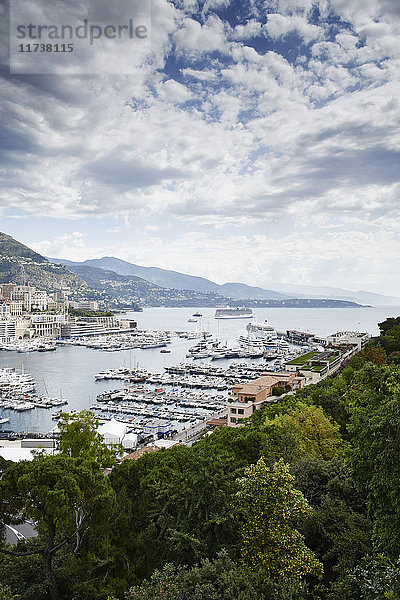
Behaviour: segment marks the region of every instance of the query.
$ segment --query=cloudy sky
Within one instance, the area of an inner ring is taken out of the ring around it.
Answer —
[[[400,3],[392,0],[175,0],[153,0],[151,22],[151,44],[126,50],[119,74],[103,53],[92,54],[84,76],[75,60],[65,64],[65,75],[10,75],[9,66],[3,65],[0,102],[2,141],[0,216],[1,230],[48,256],[78,260],[112,255],[141,265],[168,268],[213,279],[218,282],[235,281],[270,287],[277,282],[334,286],[400,295],[400,201]]]

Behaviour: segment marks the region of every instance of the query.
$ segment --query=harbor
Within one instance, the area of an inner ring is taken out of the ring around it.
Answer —
[[[258,377],[264,370],[280,370],[285,360],[305,350],[305,344],[283,338],[290,346],[268,348],[254,336],[250,345],[247,325],[268,322],[276,330],[279,343],[288,329],[307,331],[323,336],[337,329],[362,329],[376,334],[376,324],[392,312],[391,308],[369,309],[322,309],[318,310],[294,309],[257,310],[254,319],[214,320],[215,309],[202,309],[196,323],[187,323],[196,311],[189,308],[176,309],[145,309],[138,320],[138,332],[129,335],[129,346],[117,347],[110,352],[111,346],[127,342],[125,334],[111,335],[101,340],[94,338],[72,340],[68,343],[57,344],[56,351],[23,353],[12,351],[0,351],[0,367],[16,369],[31,377],[35,381],[34,398],[25,400],[37,405],[20,411],[2,407],[0,416],[10,420],[0,425],[0,430],[46,435],[54,426],[53,413],[60,409],[70,412],[97,407],[94,411],[101,419],[111,415],[129,420],[141,416],[116,410],[104,410],[106,403],[98,401],[98,396],[116,390],[116,381],[121,380],[120,390],[126,385],[144,385],[146,390],[136,392],[145,396],[156,395],[155,390],[162,388],[164,392],[157,392],[157,402],[151,408],[159,408],[160,400],[203,401],[190,394],[210,394],[209,402],[222,402],[218,395],[226,396],[235,382]],[[201,353],[189,351],[206,340],[216,356],[201,357]],[[116,379],[107,377],[107,372],[122,369]],[[227,357],[227,350],[242,349],[235,356]],[[250,356],[257,345],[261,356]],[[150,409],[148,402],[141,402],[141,408]],[[204,421],[212,416],[206,410]],[[179,411],[183,408],[179,404],[173,408]],[[54,403],[67,402],[59,406]]]

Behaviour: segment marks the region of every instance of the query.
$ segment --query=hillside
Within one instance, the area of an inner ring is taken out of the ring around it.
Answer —
[[[250,286],[242,283],[228,283],[221,285],[205,278],[194,276],[156,267],[144,267],[113,257],[104,257],[100,259],[90,259],[80,263],[70,261],[62,259],[56,259],[50,258],[49,260],[53,262],[59,261],[68,266],[76,265],[82,265],[91,266],[103,269],[127,276],[137,276],[160,286],[180,290],[191,290],[199,292],[212,292],[227,297],[238,299],[284,299],[292,297],[287,294],[257,287]]]
[[[365,291],[352,291],[331,286],[308,286],[280,283],[276,283],[273,290],[237,282],[231,282],[220,285],[208,279],[156,267],[145,267],[114,257],[104,257],[99,259],[90,259],[80,263],[62,259],[48,258],[53,262],[61,262],[66,265],[86,265],[104,269],[126,276],[137,276],[163,287],[185,290],[191,290],[205,292],[213,292],[223,296],[239,300],[250,299],[258,300],[313,299],[327,299],[349,301],[361,304],[384,305],[400,305],[400,298],[392,297]]]
[[[53,264],[44,257],[24,245],[5,233],[0,232],[0,283],[5,283],[14,282],[22,285],[29,284],[49,292],[63,288],[70,288],[75,292],[84,292],[87,288],[87,284],[78,276],[66,269],[64,265],[58,264]]]
[[[77,263],[55,259],[47,259],[8,235],[0,232],[0,283],[10,283],[29,284],[50,292],[63,288],[70,288],[70,299],[83,298],[102,301],[107,305],[112,305],[119,308],[128,305],[166,306],[177,307],[181,306],[212,307],[226,305],[240,305],[266,307],[272,306],[293,307],[315,307],[356,306],[355,302],[343,302],[326,299],[291,299],[270,291],[241,284],[231,283],[220,286],[208,280],[161,269],[155,268],[139,267],[119,259],[109,258]],[[148,277],[163,281],[164,285],[126,272],[139,270]],[[212,290],[181,288],[184,283],[190,286],[203,288],[209,286]],[[102,264],[103,268],[98,267],[88,263]],[[105,270],[105,264],[115,266]],[[114,269],[123,270],[125,274],[118,273]],[[172,280],[176,286],[166,284]]]
[[[82,278],[93,289],[111,299],[119,305],[131,304],[133,303],[150,306],[214,306],[228,301],[228,299],[214,293],[172,289],[162,287],[139,277],[122,275],[112,271],[82,264],[69,264],[67,268]]]

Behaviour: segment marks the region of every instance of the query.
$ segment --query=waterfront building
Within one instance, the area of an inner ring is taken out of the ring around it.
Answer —
[[[67,322],[61,325],[60,334],[62,338],[72,338],[85,336],[98,335],[110,333],[115,333],[119,332],[121,328],[118,320],[114,317],[70,317]]]
[[[45,314],[41,315],[32,315],[31,320],[31,327],[33,330],[33,335],[40,337],[58,337],[62,326],[65,322],[65,315],[54,315]]]
[[[129,330],[130,329],[136,329],[137,327],[137,321],[136,321],[132,319],[120,319],[118,320],[119,326],[120,328]]]
[[[315,336],[313,333],[295,330],[286,330],[286,334],[288,341],[294,344],[308,344],[314,341]]]
[[[31,339],[34,335],[34,331],[32,327],[32,320],[30,316],[26,315],[22,315],[16,319],[16,337],[18,340],[27,339]]]
[[[362,350],[368,342],[370,338],[369,334],[365,332],[345,331],[337,332],[328,336],[327,337],[327,341],[332,345],[336,345],[351,344],[357,346],[358,351]]]
[[[110,447],[117,445],[122,444],[126,434],[128,428],[127,424],[116,420],[114,418],[109,421],[104,422],[99,424],[97,431],[103,438],[105,444]]]
[[[340,342],[338,340],[336,344],[325,347],[323,351],[310,351],[285,363],[285,369],[289,372],[295,372],[307,378],[309,383],[316,383],[322,379],[335,372],[345,360],[349,358],[354,354],[360,350],[359,345]]]
[[[235,385],[232,390],[232,401],[228,401],[227,405],[228,409],[228,426],[235,427],[240,426],[243,419],[249,417],[257,410],[261,408],[264,403],[271,400],[277,390],[281,393],[294,390],[304,386],[305,382],[305,378],[289,372],[266,372],[260,377],[247,383]]]

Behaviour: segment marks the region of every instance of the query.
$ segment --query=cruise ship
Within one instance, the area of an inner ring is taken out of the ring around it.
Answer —
[[[223,319],[244,318],[253,318],[254,316],[253,312],[251,308],[241,307],[234,308],[223,308],[217,309],[214,318],[217,319]]]

